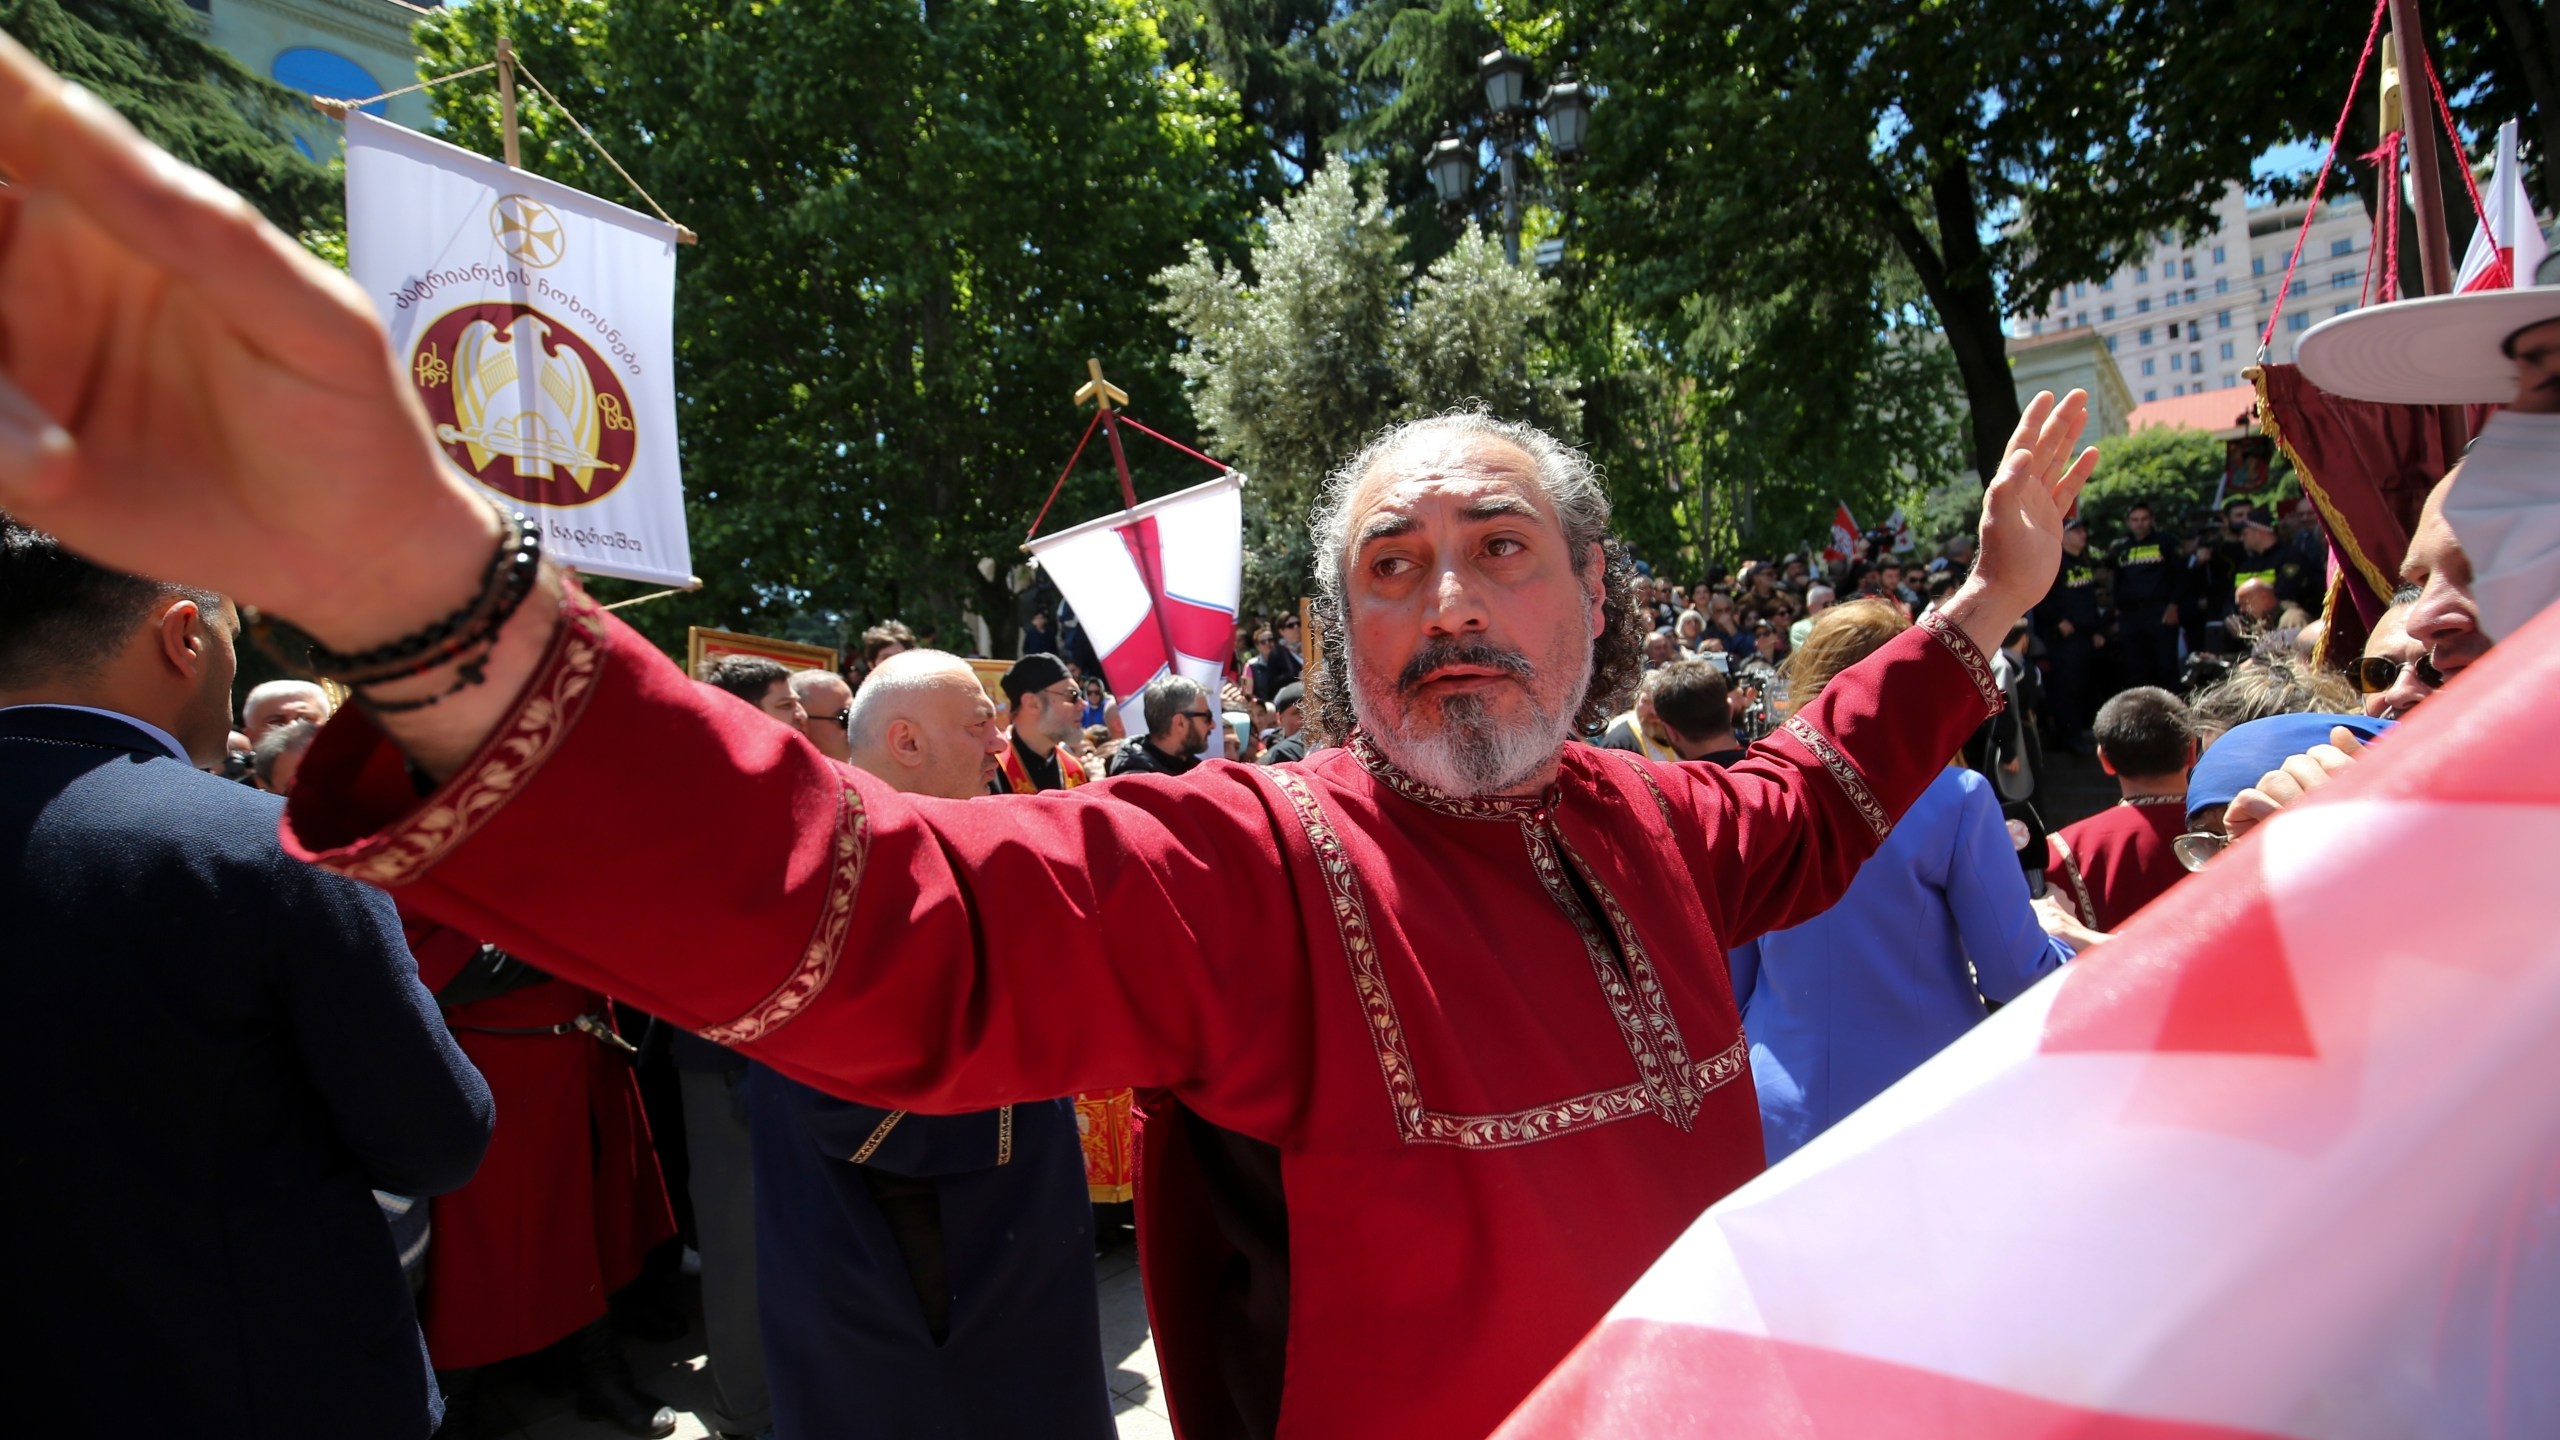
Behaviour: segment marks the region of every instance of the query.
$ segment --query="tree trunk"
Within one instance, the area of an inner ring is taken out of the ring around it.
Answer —
[[[1979,212],[1967,162],[1958,155],[1931,147],[1940,157],[1930,178],[1929,198],[1940,242],[1933,245],[1882,171],[1875,172],[1873,189],[1891,237],[1913,268],[1936,311],[1965,391],[1969,414],[1970,448],[1977,473],[1985,485],[1996,472],[2022,412],[2007,361],[1998,288],[1979,238]]]

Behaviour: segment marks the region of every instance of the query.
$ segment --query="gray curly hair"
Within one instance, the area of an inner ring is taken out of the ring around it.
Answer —
[[[1307,678],[1317,732],[1334,743],[1347,737],[1356,724],[1350,695],[1345,623],[1345,566],[1350,542],[1351,504],[1362,482],[1385,456],[1421,437],[1479,437],[1507,444],[1532,458],[1542,490],[1559,517],[1569,552],[1579,571],[1592,544],[1602,547],[1600,574],[1582,576],[1587,594],[1597,585],[1603,595],[1605,626],[1593,643],[1593,672],[1577,710],[1577,729],[1589,734],[1605,726],[1616,700],[1629,692],[1642,670],[1642,628],[1638,622],[1633,559],[1608,531],[1612,510],[1598,470],[1586,455],[1531,425],[1500,419],[1481,409],[1465,409],[1390,426],[1325,478],[1310,517],[1316,592],[1311,605],[1319,626],[1322,663]]]

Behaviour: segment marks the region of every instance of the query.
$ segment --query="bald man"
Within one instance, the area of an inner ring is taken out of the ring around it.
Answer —
[[[790,692],[803,708],[802,731],[825,756],[841,763],[850,761],[848,730],[853,693],[851,686],[838,674],[828,669],[806,669],[789,676]]]
[[[843,1440],[873,1435],[1110,1437],[1114,1434],[1100,1353],[1091,1214],[1074,1108],[1062,1099],[955,1116],[919,1116],[840,1101],[757,1065],[748,1086],[754,1138],[761,1320],[776,1429],[799,1440]],[[890,656],[867,676],[847,719],[851,763],[903,792],[958,801],[985,796],[1008,742],[996,707],[964,660],[920,649]]]
[[[329,719],[331,710],[326,692],[317,684],[308,680],[284,679],[265,682],[251,689],[242,701],[241,728],[253,747],[270,732],[301,720],[318,727]]]

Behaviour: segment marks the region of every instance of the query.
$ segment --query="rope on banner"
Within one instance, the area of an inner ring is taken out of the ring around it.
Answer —
[[[1132,428],[1175,449],[1200,460],[1224,474],[1234,468],[1199,451],[1152,430],[1128,415],[1125,410],[1118,413],[1118,418]]]
[[[493,61],[362,99],[339,99],[314,96],[309,100],[314,109],[342,120],[350,113],[375,103],[495,69],[498,62]]]
[[[2421,45],[2421,54],[2448,147],[2454,150],[2457,163],[2454,167],[2462,177],[2478,225],[2489,241],[2489,246],[2493,251],[2499,248],[2496,234],[2492,229],[2467,156],[2463,154],[2453,116],[2429,49]],[[2520,282],[2511,276],[2511,284]]]
[[[615,611],[673,595],[692,593],[700,589],[701,583],[697,577],[688,585],[649,592],[605,605],[600,608],[606,611]]]
[[[1070,458],[1048,495],[1026,534],[1025,545],[1034,537],[1062,488],[1065,480],[1071,474],[1102,418],[1102,411],[1097,409]]]
[[[2282,310],[2302,258],[2302,252],[2319,209],[2325,185],[2353,111],[2354,101],[2375,49],[2390,0],[2377,0],[2367,35],[2339,117],[2315,180],[2302,226],[2298,230],[2288,263],[2260,343],[2258,358],[2262,364],[2267,359]]]
[[[600,142],[539,79],[518,55],[514,61],[514,68],[525,76],[543,97],[548,100],[634,192],[638,194],[662,220],[676,229],[678,242],[682,244],[698,244],[695,232],[673,220],[671,215],[621,165]]]

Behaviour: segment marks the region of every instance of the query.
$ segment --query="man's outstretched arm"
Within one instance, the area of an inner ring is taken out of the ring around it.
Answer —
[[[363,650],[418,630],[471,598],[499,538],[496,515],[442,459],[421,408],[398,372],[377,317],[353,283],[264,222],[243,200],[152,146],[104,105],[54,76],[11,39],[0,42],[0,316],[0,507],[113,568],[215,589],[293,621],[336,650]],[[433,773],[450,773],[500,721],[543,651],[557,607],[536,601],[520,610],[481,684],[397,722],[400,741]],[[381,692],[382,699],[443,687],[450,677],[427,675]]]

